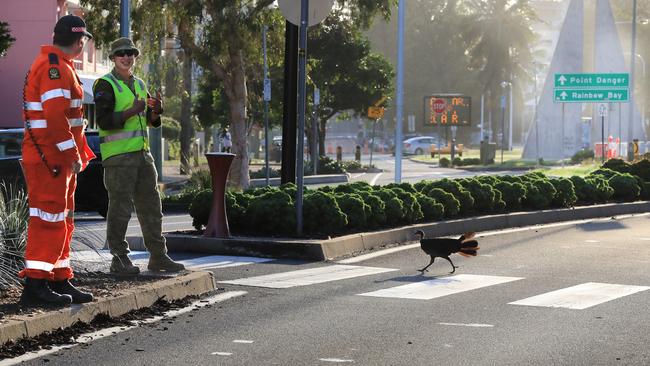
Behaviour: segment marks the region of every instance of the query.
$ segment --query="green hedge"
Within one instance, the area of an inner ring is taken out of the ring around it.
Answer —
[[[475,214],[487,214],[495,212],[511,212],[519,210],[536,210],[617,201],[631,201],[639,199],[650,199],[650,183],[646,179],[650,174],[650,165],[646,159],[632,164],[612,161],[585,177],[549,178],[539,172],[528,173],[520,176],[482,176],[452,180],[447,178],[434,181],[420,181],[413,185],[409,183],[389,184],[385,186],[372,186],[364,182],[322,187],[315,189],[305,188],[303,198],[304,235],[308,237],[324,237],[393,227]],[[286,184],[280,187],[259,187],[240,192],[226,192],[226,205],[231,232],[236,235],[257,235],[290,237],[296,235],[295,207],[296,185]],[[199,189],[206,181],[198,176],[192,190],[184,190],[184,200],[190,195],[189,211],[195,227],[200,230],[206,225],[209,218],[212,194],[210,189]]]

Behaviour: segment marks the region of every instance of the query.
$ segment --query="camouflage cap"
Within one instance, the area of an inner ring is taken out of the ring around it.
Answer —
[[[121,37],[111,43],[111,50],[109,56],[112,57],[116,54],[114,53],[121,50],[135,50],[135,55],[138,56],[140,52],[138,48],[136,48],[132,40],[128,38],[122,37]]]

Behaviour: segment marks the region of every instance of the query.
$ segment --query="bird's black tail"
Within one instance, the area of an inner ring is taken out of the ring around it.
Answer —
[[[461,242],[461,247],[458,254],[468,257],[473,256],[477,256],[477,253],[480,248],[477,241],[472,239],[475,237],[475,233],[467,233],[458,238]]]

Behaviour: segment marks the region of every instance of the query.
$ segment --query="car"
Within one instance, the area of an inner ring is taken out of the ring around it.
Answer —
[[[413,137],[403,141],[402,153],[406,155],[423,155],[429,153],[431,144],[437,143],[437,139],[435,137],[427,136],[421,136],[417,137]]]
[[[108,195],[104,186],[103,179],[103,170],[99,145],[99,136],[98,131],[86,130],[86,136],[89,146],[98,158],[91,160],[85,170],[77,175],[77,187],[75,193],[75,211],[97,211],[101,216],[106,217],[108,206]],[[12,185],[24,188],[25,182],[21,167],[22,147],[24,132],[24,128],[13,128],[11,129],[0,129],[0,182],[8,185]]]

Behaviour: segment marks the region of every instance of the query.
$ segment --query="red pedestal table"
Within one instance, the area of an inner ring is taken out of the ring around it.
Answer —
[[[207,159],[211,175],[213,191],[211,212],[209,218],[204,234],[207,237],[226,238],[230,237],[225,205],[225,188],[230,167],[235,155],[230,153],[205,153]]]

